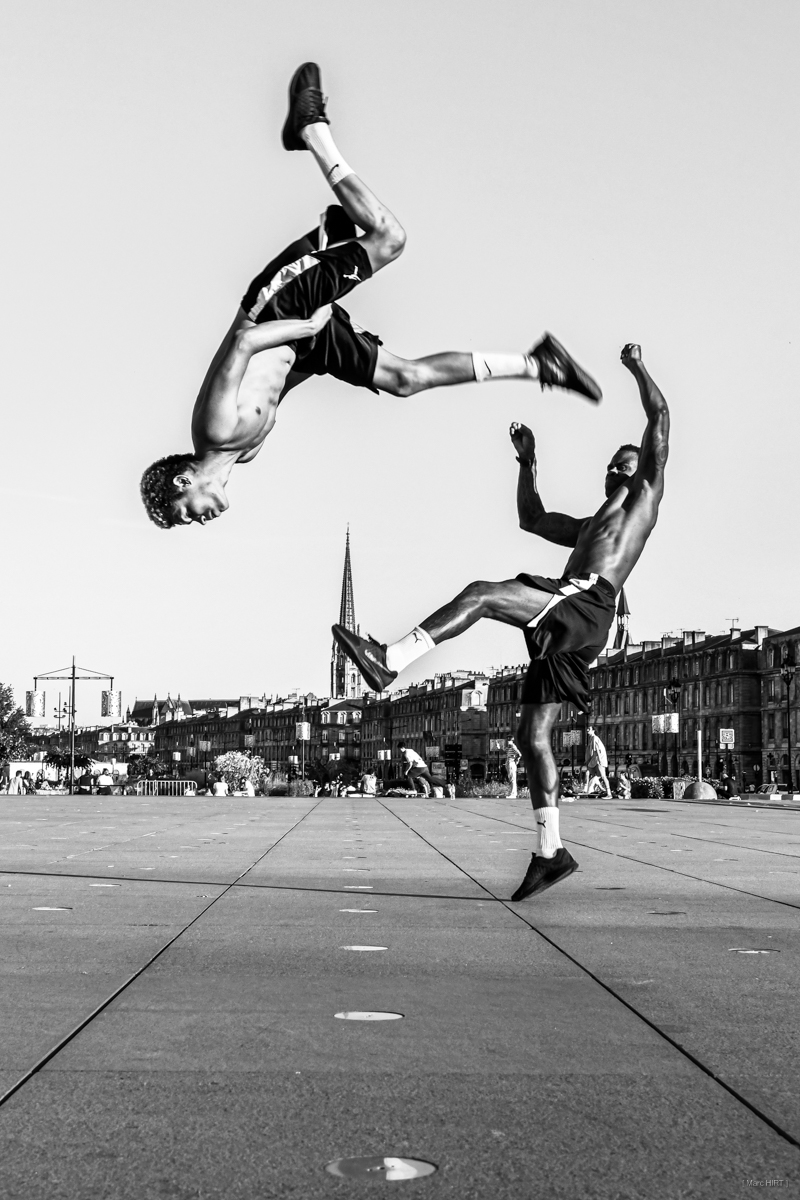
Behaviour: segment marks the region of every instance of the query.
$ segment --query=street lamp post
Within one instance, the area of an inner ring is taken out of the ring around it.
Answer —
[[[796,667],[793,656],[788,645],[783,647],[783,654],[780,671],[781,676],[786,686],[787,745],[789,772],[789,787],[790,793],[794,791],[791,738],[791,710],[790,706],[791,684],[795,673]]]
[[[680,682],[677,676],[673,676],[670,681],[667,693],[671,706],[671,712],[677,711],[678,719],[678,726],[675,731],[675,762],[677,771],[680,752],[679,740],[680,734],[680,713],[681,687]]]
[[[75,745],[76,685],[77,679],[88,680],[110,680],[110,691],[113,691],[114,676],[103,673],[78,673],[73,655],[71,668],[63,668],[58,670],[63,671],[69,670],[69,674],[61,674],[55,671],[40,674],[34,677],[34,691],[38,688],[39,679],[66,680],[70,682],[70,698],[68,704],[70,747],[70,775],[69,794],[74,795]]]

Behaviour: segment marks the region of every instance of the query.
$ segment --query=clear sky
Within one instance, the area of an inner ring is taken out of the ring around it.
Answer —
[[[660,521],[627,587],[635,639],[689,627],[720,632],[730,618],[782,627],[800,625],[800,566],[794,538],[798,503],[798,8],[791,0],[494,0],[419,0],[286,4],[249,0],[28,0],[5,11],[0,83],[5,168],[2,285],[4,442],[3,649],[0,676],[22,695],[34,672],[77,662],[115,675],[126,704],[148,696],[327,691],[331,623],[337,617],[346,524],[350,521],[357,619],[380,641],[400,636],[473,579],[560,572],[566,553],[517,529],[511,420],[530,423],[538,438],[541,492],[546,505],[583,517],[600,504],[605,463],[621,442],[638,441],[644,425],[635,385],[617,361],[623,343],[635,340],[672,406],[673,438]],[[138,496],[138,477],[152,459],[190,447],[189,418],[199,383],[251,277],[290,240],[310,228],[331,197],[311,156],[281,150],[287,81],[300,61],[320,61],[333,130],[344,156],[404,224],[409,238],[403,257],[348,298],[348,309],[395,353],[526,349],[548,328],[598,377],[606,395],[601,407],[517,381],[444,390],[404,400],[357,391],[330,379],[311,380],[288,399],[260,456],[230,478],[230,511],[210,526],[161,532],[147,521]],[[443,670],[521,662],[525,648],[519,632],[485,622],[413,666],[401,683]],[[97,720],[96,691],[86,686],[78,721]]]

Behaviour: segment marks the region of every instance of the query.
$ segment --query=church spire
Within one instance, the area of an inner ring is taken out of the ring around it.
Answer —
[[[332,648],[331,663],[331,697],[335,699],[342,698],[352,698],[360,696],[362,691],[362,682],[360,674],[347,658],[334,640]],[[349,523],[347,529],[339,617],[339,624],[352,632],[358,632],[355,615],[350,546]]]
[[[614,644],[614,649],[623,649],[629,645],[630,639],[628,627],[630,612],[624,588],[620,590],[617,608],[617,629]]]

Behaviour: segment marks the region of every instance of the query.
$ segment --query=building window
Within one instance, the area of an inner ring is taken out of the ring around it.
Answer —
[[[727,701],[728,705],[734,705],[734,686],[733,682],[729,682],[727,686]]]
[[[767,736],[769,741],[775,741],[775,714],[771,712],[767,714]]]
[[[710,689],[709,685],[705,685],[703,689],[703,702],[704,706],[708,707],[710,703]]]
[[[767,685],[767,694],[769,700],[774,700],[776,695],[776,679],[773,677],[768,680]]]
[[[647,714],[648,711],[648,694],[646,690],[642,694],[642,711]]]

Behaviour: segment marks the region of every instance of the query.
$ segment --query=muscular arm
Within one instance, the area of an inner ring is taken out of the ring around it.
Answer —
[[[641,351],[639,345],[627,344],[622,351],[621,360],[636,380],[647,419],[647,425],[640,449],[638,466],[631,490],[643,484],[655,489],[660,493],[663,489],[665,465],[668,457],[670,422],[669,409],[662,393],[649,374],[641,359]]]
[[[520,467],[517,486],[517,504],[520,527],[527,532],[535,534],[557,544],[569,547],[575,547],[583,521],[561,513],[547,512],[538,493],[535,442],[532,432],[524,426],[514,422],[510,431],[513,443],[518,452]]]
[[[224,347],[204,384],[204,412],[207,435],[212,441],[222,444],[234,435],[238,420],[238,397],[239,389],[250,361],[259,352],[317,335],[331,317],[331,306],[324,306],[307,319],[292,319],[253,324],[240,325],[231,331]]]

